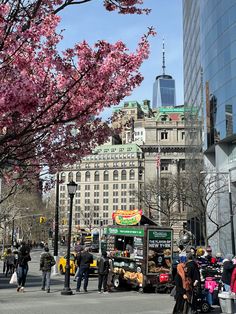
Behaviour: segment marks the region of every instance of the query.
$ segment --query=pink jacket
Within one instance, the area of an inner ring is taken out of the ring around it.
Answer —
[[[236,293],[236,267],[235,265],[233,272],[231,276],[231,291],[235,293]]]
[[[208,291],[211,293],[213,293],[214,289],[219,286],[218,285],[211,277],[210,277],[207,277],[205,283],[205,288],[210,290]]]

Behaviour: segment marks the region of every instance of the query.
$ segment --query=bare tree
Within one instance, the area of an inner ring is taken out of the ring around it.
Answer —
[[[226,194],[228,185],[227,178],[223,174],[211,173],[204,171],[195,171],[188,176],[186,190],[186,196],[185,203],[189,208],[190,212],[192,212],[194,217],[196,217],[202,224],[202,228],[205,245],[208,245],[208,241],[217,233],[223,228],[230,223],[230,217],[224,221],[220,221],[215,213],[218,211],[218,200],[223,198]],[[212,224],[212,228],[207,228],[207,220]],[[235,211],[235,205],[234,208]]]
[[[183,188],[184,187],[182,178],[179,177],[177,178],[173,176],[168,176],[161,179],[161,184],[159,187],[159,182],[155,180],[150,182],[146,184],[141,192],[136,194],[139,199],[145,206],[149,217],[156,219],[156,216],[161,215],[161,219],[162,225],[168,226],[172,226],[183,219],[183,201],[184,197]]]

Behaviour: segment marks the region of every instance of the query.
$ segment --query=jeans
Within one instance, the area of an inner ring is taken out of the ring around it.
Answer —
[[[77,285],[77,289],[79,290],[81,286],[82,277],[84,280],[84,288],[85,292],[87,290],[89,275],[89,267],[83,266],[81,267],[80,267],[78,276]]]
[[[46,289],[49,290],[50,288],[50,283],[51,271],[42,271],[42,287],[44,290],[46,285]]]
[[[212,292],[211,294],[208,290],[207,294],[207,298],[206,296],[207,300],[207,301],[211,307],[213,304],[213,299]]]
[[[18,282],[18,286],[24,287],[25,285],[27,275],[28,271],[28,265],[23,265],[25,266],[18,266],[17,273]]]
[[[101,291],[103,285],[103,287],[104,292],[107,291],[107,286],[108,274],[99,274],[98,281],[98,291]]]
[[[231,292],[230,285],[224,283],[224,290],[227,292]]]

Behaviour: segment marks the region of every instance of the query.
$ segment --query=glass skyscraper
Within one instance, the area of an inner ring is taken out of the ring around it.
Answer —
[[[161,75],[156,77],[156,81],[154,82],[153,91],[153,108],[155,108],[163,106],[174,106],[176,105],[175,86],[175,80],[169,75]]]
[[[184,44],[184,94],[186,106],[195,106],[202,115],[202,126],[203,142],[202,149],[204,153],[204,159],[205,169],[210,170],[209,175],[218,175],[229,172],[230,182],[232,190],[233,202],[235,202],[236,170],[236,0],[183,0],[183,22]],[[228,225],[220,229],[212,239],[212,245],[226,253],[231,251],[231,234],[230,223]],[[229,203],[226,193],[225,197],[222,196],[215,200],[217,204],[214,214],[214,218],[220,226],[229,221]],[[234,226],[236,224],[235,217],[234,220]]]
[[[162,67],[163,71],[162,75],[157,76],[153,86],[153,98],[152,107],[155,108],[165,106],[175,106],[176,104],[175,82],[175,80],[171,77],[173,76],[167,75],[165,73],[165,67],[166,69],[165,62],[165,51],[164,38],[163,40],[163,49],[162,47],[163,60]]]

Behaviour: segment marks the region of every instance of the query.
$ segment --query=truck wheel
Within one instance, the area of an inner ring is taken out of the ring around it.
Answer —
[[[118,289],[120,286],[120,281],[119,276],[115,276],[113,279],[113,282],[114,288]]]

